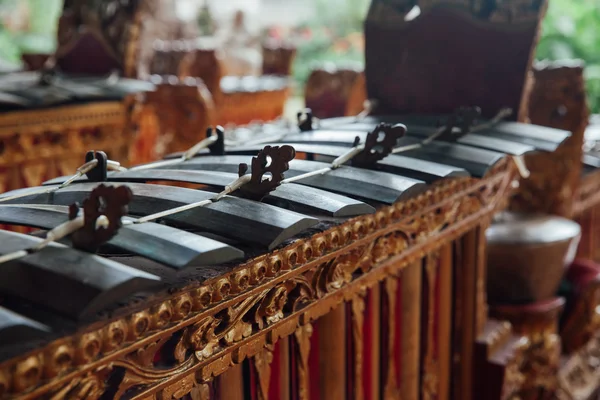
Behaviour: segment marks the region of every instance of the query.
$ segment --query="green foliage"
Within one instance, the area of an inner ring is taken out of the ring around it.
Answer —
[[[345,36],[358,31],[362,31],[362,24],[371,0],[313,0],[314,5],[316,12],[316,17],[313,22],[313,26],[325,26],[330,28],[337,36]]]
[[[0,0],[0,10],[5,16],[15,12],[19,6],[22,6],[24,1],[27,2],[28,15],[29,19],[25,30],[20,31],[8,30],[3,21],[0,21],[0,58],[10,63],[19,63],[21,54],[26,53],[49,53],[54,51],[56,47],[56,37],[57,23],[62,7],[63,1],[61,0]]]
[[[339,67],[348,64],[359,67],[364,66],[364,52],[361,39],[363,28],[363,22],[371,0],[312,0],[316,17],[297,29],[300,37],[297,54],[293,70],[294,79],[299,90],[303,90],[312,69],[319,65],[331,63]]]
[[[586,62],[586,83],[588,94],[588,99],[591,110],[596,113],[600,112],[600,1],[594,0],[549,0],[549,8],[542,26],[543,32],[542,37],[538,46],[536,55],[538,59],[558,60],[565,59],[580,59]]]
[[[356,65],[360,68],[364,63],[364,56],[362,50],[355,47],[348,43],[342,38],[335,37],[331,32],[321,27],[317,27],[313,29],[307,27],[305,32],[311,36],[299,44],[293,70],[293,76],[298,90],[302,91],[311,72],[315,67],[330,63],[340,67],[346,64]],[[338,42],[338,48],[334,47],[336,42]]]

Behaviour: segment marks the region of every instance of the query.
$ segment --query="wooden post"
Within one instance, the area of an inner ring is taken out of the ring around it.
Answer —
[[[220,394],[222,399],[233,400],[243,400],[244,398],[243,386],[244,386],[243,372],[242,363],[234,365],[224,373],[220,377],[220,386],[219,384]]]
[[[460,242],[461,250],[461,256],[457,261],[458,265],[456,267],[457,280],[461,281],[457,290],[461,292],[461,299],[459,317],[455,322],[459,328],[457,338],[460,342],[460,348],[457,362],[459,378],[454,396],[455,399],[466,400],[471,400],[472,396],[473,380],[472,382],[474,349],[475,341],[475,329],[476,317],[475,313],[476,293],[477,260],[478,248],[478,230],[473,230],[464,235]]]
[[[446,245],[440,251],[439,278],[439,304],[438,308],[439,312],[437,316],[438,320],[438,343],[439,389],[438,400],[449,400],[450,387],[451,352],[452,308],[453,281],[452,272],[452,264],[453,258],[452,245]]]
[[[366,373],[370,374],[371,390],[367,395],[367,399],[379,399],[381,391],[380,384],[380,361],[381,357],[380,350],[381,346],[380,342],[381,338],[381,290],[380,285],[374,285],[370,292],[369,308],[366,312],[369,314],[370,332],[371,341],[368,343],[365,342],[364,346],[369,346],[370,350],[366,353],[370,356],[369,367]]]
[[[288,337],[280,339],[279,344],[279,365],[274,367],[279,369],[279,376],[280,382],[279,381],[280,391],[278,399],[283,400],[290,400],[290,387],[291,383],[290,378],[290,343],[291,337]]]
[[[402,307],[401,357],[402,363],[400,388],[404,400],[417,400],[421,397],[419,392],[420,384],[420,360],[421,338],[421,307],[422,285],[422,262],[421,260],[409,266],[403,271],[401,279]]]
[[[319,335],[318,346],[319,355],[320,389],[320,396],[321,400],[336,399],[342,400],[346,398],[346,320],[346,309],[345,304],[342,304],[318,320]]]

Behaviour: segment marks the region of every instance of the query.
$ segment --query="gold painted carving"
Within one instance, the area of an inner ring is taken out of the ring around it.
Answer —
[[[440,252],[433,252],[426,257],[425,264],[425,269],[427,281],[427,302],[428,306],[427,313],[427,332],[426,351],[423,364],[422,396],[424,400],[431,400],[437,397],[439,387],[438,370],[439,366],[436,358],[435,358],[433,345],[435,340],[434,333],[436,290],[436,282],[438,274],[438,269],[440,257]]]
[[[299,400],[309,400],[310,396],[309,387],[309,379],[308,360],[310,352],[310,339],[313,329],[311,324],[307,324],[298,328],[295,333],[295,337],[297,345],[297,352],[296,356],[297,360],[298,382],[299,388]]]
[[[144,396],[158,395],[188,375],[195,375],[195,382],[204,384],[230,367],[262,351],[266,345],[272,345],[280,338],[296,332],[301,399],[308,398],[308,360],[311,322],[343,302],[352,300],[357,294],[391,276],[396,276],[403,268],[471,230],[503,204],[515,173],[513,165],[507,162],[489,178],[478,180],[468,178],[445,181],[433,186],[431,190],[409,201],[381,208],[373,215],[356,218],[305,240],[300,240],[272,253],[264,255],[239,266],[231,273],[168,295],[148,308],[107,322],[103,325],[50,344],[46,348],[0,364],[0,377],[7,376],[9,397],[17,393],[28,393],[34,396],[60,391],[100,367],[117,366],[126,371],[118,389],[122,392],[133,388]],[[76,354],[72,362],[49,363],[44,353],[64,345],[62,353]],[[168,389],[172,395],[193,391],[187,379],[184,386]],[[157,354],[166,365],[155,366]]]
[[[271,377],[271,364],[273,360],[273,345],[268,345],[260,352],[254,356],[254,362],[257,374],[258,382],[259,382],[258,389],[258,396],[259,400],[268,400],[269,388]]]
[[[596,335],[582,348],[577,352],[571,355],[563,364],[558,375],[561,396],[566,399],[573,400],[588,400],[599,389],[600,381],[600,336]]]
[[[351,302],[352,320],[352,329],[354,356],[353,360],[354,366],[354,398],[357,400],[362,400],[364,397],[364,393],[362,376],[363,370],[363,340],[365,303],[363,293],[353,298]]]
[[[387,376],[385,377],[384,396],[385,399],[395,398],[399,396],[399,385],[397,381],[395,355],[398,350],[396,347],[396,336],[395,323],[397,316],[396,303],[396,299],[398,287],[398,280],[394,275],[385,281],[385,295],[387,296],[388,312],[387,320],[389,321],[388,328],[388,347]]]
[[[105,382],[111,369],[107,367],[73,380],[68,384],[49,398],[52,400],[96,400],[100,398],[104,392],[105,388]]]
[[[596,333],[600,331],[600,284],[597,282],[592,282],[587,289],[576,301],[574,307],[571,311],[561,331],[561,336],[564,348],[567,353],[576,351],[586,344]]]

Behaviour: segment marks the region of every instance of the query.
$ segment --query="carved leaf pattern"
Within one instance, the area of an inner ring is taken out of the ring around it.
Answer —
[[[82,400],[86,399],[95,400],[100,398],[104,392],[105,388],[105,381],[110,372],[110,368],[102,368],[102,369],[70,381],[68,385],[67,385],[50,397],[51,400]]]
[[[268,400],[268,395],[271,376],[271,364],[273,360],[273,347],[274,346],[270,345],[266,347],[254,357],[254,361],[257,373],[259,384],[258,386],[259,400]]]
[[[467,219],[472,218],[477,210],[487,210],[482,215],[491,214],[496,196],[503,196],[513,175],[505,171],[501,179],[489,180],[472,189],[470,181],[452,181],[450,192],[465,191],[464,195],[452,197],[435,185],[426,197],[430,203],[443,206],[425,207],[420,200],[387,210],[394,213],[393,220],[379,211],[377,220],[371,217],[347,225],[344,229],[336,228],[337,242],[332,241],[323,248],[314,240],[308,240],[300,247],[294,247],[292,260],[292,250],[286,250],[286,279],[274,282],[263,277],[250,294],[241,289],[237,293],[222,292],[217,282],[199,289],[194,301],[199,311],[188,324],[184,318],[168,320],[159,328],[155,327],[157,314],[151,309],[135,314],[139,316],[126,323],[128,343],[111,345],[110,352],[131,347],[131,351],[105,364],[126,370],[117,394],[131,390],[160,398],[167,387],[172,394],[197,393],[197,385],[190,389],[190,383],[178,387],[175,383],[195,370],[195,379],[203,384],[227,370],[232,365],[254,355],[280,333],[272,335],[264,330],[276,324],[290,333],[299,324],[295,333],[299,380],[300,400],[308,399],[308,358],[312,326],[307,323],[315,313],[308,311],[304,314],[290,314],[318,301],[328,305],[339,301],[339,297],[329,295],[340,290],[351,289],[353,295],[358,286],[348,286],[352,281],[391,259],[410,247],[420,245],[418,250],[400,263],[412,262],[440,244],[430,238],[436,234],[445,239],[454,238],[470,226]],[[175,366],[155,365],[155,356],[160,348],[173,353],[166,356],[174,361]],[[52,389],[60,388],[68,393],[74,389],[76,379],[66,382],[51,381]],[[500,188],[489,198],[479,195],[481,189],[501,183]],[[150,344],[138,345],[130,338],[155,338]],[[320,261],[306,252],[308,242],[318,257],[324,257]],[[161,331],[180,322],[182,327],[165,334]],[[346,248],[333,255],[328,255],[328,251],[341,249],[340,236]],[[174,334],[179,340],[171,347],[162,345],[172,339]],[[296,273],[295,268],[309,262],[316,263]],[[254,271],[259,263],[251,262],[249,268]],[[21,379],[11,373],[10,379]],[[230,302],[223,309],[222,301]],[[209,307],[221,307],[212,312]]]
[[[310,340],[313,330],[312,325],[308,324],[297,329],[295,333],[295,337],[297,345],[297,365],[299,390],[299,400],[309,400],[309,381],[308,360],[310,352]]]

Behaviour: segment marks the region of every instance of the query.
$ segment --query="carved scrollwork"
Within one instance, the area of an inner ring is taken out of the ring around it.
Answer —
[[[364,150],[352,159],[352,164],[356,166],[370,166],[383,159],[389,155],[397,144],[398,140],[404,136],[406,132],[406,126],[399,124],[392,125],[384,123],[379,123],[373,131],[368,133],[364,145]],[[354,143],[354,147],[359,144],[360,139],[357,137]]]
[[[82,400],[86,399],[95,400],[99,399],[103,394],[106,387],[106,380],[110,372],[110,368],[105,367],[81,377],[74,379],[67,385],[55,393],[49,398],[52,400]]]
[[[273,346],[267,346],[260,352],[254,357],[254,363],[256,368],[258,380],[259,381],[258,390],[259,400],[267,400],[268,398],[269,387],[271,376],[271,364],[273,360]]]
[[[310,340],[313,330],[311,323],[300,327],[296,331],[294,336],[297,344],[297,365],[299,389],[298,391],[300,400],[309,400],[310,396],[309,389],[309,381],[308,360],[310,352]]]
[[[284,174],[289,168],[289,162],[295,158],[295,149],[291,146],[285,145],[283,146],[267,146],[260,151],[257,156],[252,158],[252,176],[250,182],[243,186],[240,190],[243,196],[247,198],[259,201],[265,196],[279,186],[284,178]],[[245,175],[248,170],[247,164],[240,164],[239,169],[239,177]]]
[[[72,234],[71,237],[73,244],[76,248],[92,252],[98,249],[98,247],[112,238],[118,231],[122,224],[121,220],[128,212],[128,205],[134,195],[127,186],[108,186],[101,184],[92,191],[90,195],[83,203],[84,226]],[[79,205],[70,205],[69,214],[70,219],[76,218],[79,212]]]
[[[308,399],[308,362],[310,322],[341,302],[340,290],[348,300],[366,287],[355,280],[369,273],[369,285],[385,279],[442,245],[462,235],[485,216],[492,214],[508,191],[514,172],[507,162],[504,170],[497,170],[494,176],[478,181],[467,178],[447,181],[433,186],[431,190],[413,199],[377,211],[374,215],[359,217],[304,240],[299,240],[272,253],[263,255],[237,267],[230,273],[164,296],[162,300],[146,308],[75,335],[62,338],[60,343],[73,349],[75,356],[72,362],[60,367],[50,363],[46,355],[56,343],[24,358],[0,364],[0,384],[5,376],[9,394],[36,391],[40,393],[55,393],[70,386],[75,379],[83,379],[85,366],[113,366],[126,370],[119,391],[136,390],[149,398],[195,371],[198,384],[204,384],[233,365],[260,352],[266,344],[273,344],[280,337],[296,332],[301,398]],[[191,385],[187,382],[185,387],[173,387],[173,394],[187,392]],[[83,357],[77,355],[80,348],[88,348]],[[486,190],[498,185],[498,191]],[[83,346],[84,337],[90,346]],[[318,301],[319,307],[310,307]]]
[[[445,132],[438,138],[441,140],[454,142],[470,132],[471,129],[477,120],[481,115],[481,110],[477,107],[459,107],[449,118],[445,125]]]

